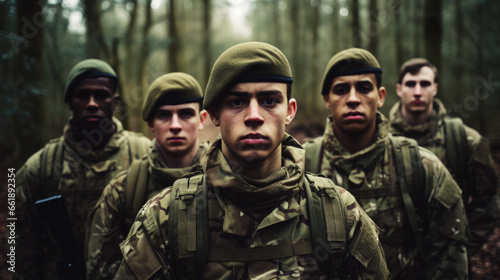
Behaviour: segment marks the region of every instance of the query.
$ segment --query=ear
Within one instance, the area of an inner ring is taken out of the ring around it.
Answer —
[[[435,85],[435,87],[433,95],[433,97],[436,96],[436,95],[438,91],[438,83],[435,83],[434,87]]]
[[[297,103],[295,99],[293,98],[291,98],[288,102],[287,114],[286,119],[285,125],[287,125],[291,123],[295,116],[297,111]]]
[[[154,132],[154,123],[153,125],[154,120],[155,119],[147,121],[147,124],[149,129],[153,134]]]
[[[386,90],[385,87],[380,87],[378,91],[379,99],[378,104],[378,108],[381,108],[383,105],[385,101],[386,94]]]
[[[205,124],[208,114],[209,113],[205,110],[201,110],[200,113],[200,119],[199,130],[202,130],[204,128]]]
[[[326,95],[322,95],[323,99],[323,100],[325,104],[326,109],[328,109],[329,111],[330,107],[329,109],[330,105],[329,100],[329,94],[324,94]]]
[[[209,116],[210,115],[211,122],[217,127],[219,127],[220,126],[220,122],[217,110],[215,106],[213,106],[208,109]]]
[[[121,100],[120,96],[117,94],[116,93],[113,97],[112,105],[112,109],[114,112],[117,108]]]
[[[396,86],[396,90],[397,94],[400,98],[402,97],[402,93],[401,88],[402,86],[399,82]]]

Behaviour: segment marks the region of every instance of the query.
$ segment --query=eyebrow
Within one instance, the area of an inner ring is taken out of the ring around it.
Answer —
[[[278,95],[284,94],[281,91],[277,90],[265,90],[257,92],[257,95],[261,96]],[[241,96],[241,97],[250,96],[250,93],[245,91],[243,91],[233,90],[229,92],[228,95]]]

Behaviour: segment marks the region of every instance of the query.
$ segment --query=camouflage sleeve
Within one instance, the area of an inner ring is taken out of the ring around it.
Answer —
[[[43,259],[44,249],[42,246],[43,230],[43,226],[41,219],[37,218],[37,214],[33,207],[36,197],[34,192],[37,187],[37,183],[40,179],[40,151],[38,153],[29,158],[27,162],[20,168],[16,174],[16,233],[15,245],[16,249],[16,273],[13,273],[13,279],[40,279],[40,275],[43,275],[44,267],[42,260]]]
[[[427,221],[427,228],[424,235],[424,242],[425,268],[429,279],[468,279],[467,251],[466,247],[467,239],[467,230],[468,224],[461,196],[461,190],[446,168],[436,156],[426,149],[421,148],[420,152],[427,177],[427,184],[428,188],[427,193],[429,198],[426,211]]]
[[[120,244],[123,259],[114,279],[175,279],[172,266],[170,265],[171,260],[168,254],[168,238],[160,230],[167,227],[168,219],[168,203],[170,199],[171,188],[166,188],[148,201],[139,212],[133,224],[125,241]]]
[[[466,127],[468,138],[469,146],[472,152],[469,164],[469,173],[473,176],[469,176],[468,189],[468,200],[464,202],[467,210],[470,228],[470,238],[469,242],[471,251],[471,255],[480,250],[483,244],[485,243],[497,224],[499,216],[499,199],[498,194],[499,182],[498,175],[491,156],[488,138],[480,136],[476,131]]]
[[[363,210],[356,201],[353,195],[344,189],[339,188],[339,192],[342,200],[346,208],[347,222],[347,236],[348,244],[346,250],[346,257],[342,264],[341,279],[390,279],[390,275],[387,266],[383,250],[378,238],[378,233],[379,229],[367,214]]]
[[[126,177],[126,172],[122,172],[105,187],[101,196],[88,216],[86,230],[85,254],[87,273],[87,279],[112,279],[120,264],[122,258],[119,245],[126,237],[129,227],[126,223],[126,214],[124,210],[124,189],[123,185]]]

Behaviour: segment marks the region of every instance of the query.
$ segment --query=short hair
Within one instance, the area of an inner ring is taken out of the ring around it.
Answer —
[[[438,80],[438,72],[437,68],[426,59],[424,58],[415,58],[409,60],[402,64],[400,68],[399,73],[398,84],[401,84],[404,77],[407,73],[409,73],[413,75],[417,74],[423,67],[429,67],[433,71],[435,76],[434,81],[436,84]]]

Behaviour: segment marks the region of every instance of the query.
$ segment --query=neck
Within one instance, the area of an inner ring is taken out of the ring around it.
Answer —
[[[272,154],[267,158],[259,162],[245,160],[247,159],[236,158],[232,160],[232,159],[226,156],[230,154],[227,149],[224,144],[222,149],[223,153],[231,164],[231,169],[236,173],[252,179],[263,179],[268,177],[281,168],[282,164],[281,157],[282,159],[282,144],[280,144]]]
[[[113,132],[106,132],[100,129],[96,128],[88,129],[90,128],[83,128],[76,126],[78,127],[74,127],[74,138],[76,142],[81,142],[85,141],[85,142],[90,144],[93,150],[100,151],[98,150],[103,150],[113,136],[116,132],[116,128],[111,131]]]
[[[341,130],[334,129],[335,135],[342,145],[348,152],[352,154],[357,152],[368,147],[373,144],[375,137],[376,125],[375,121],[369,128],[368,130],[359,133],[345,132]]]
[[[430,106],[426,111],[420,112],[410,112],[404,107],[402,107],[401,113],[406,122],[410,125],[417,125],[421,124],[425,122],[431,117],[433,110],[432,106]]]
[[[193,160],[196,156],[198,152],[199,148],[199,144],[197,141],[193,146],[193,148],[181,155],[177,154],[170,153],[158,146],[165,163],[169,168],[182,168],[190,166],[193,164]]]

